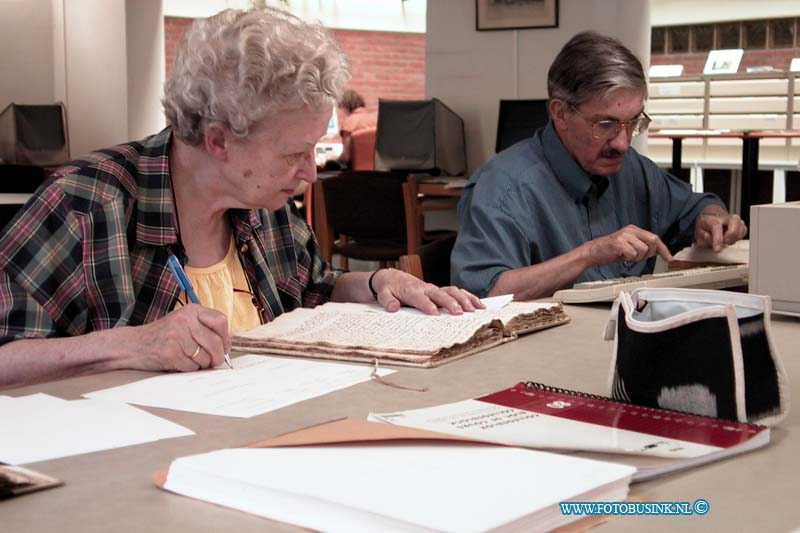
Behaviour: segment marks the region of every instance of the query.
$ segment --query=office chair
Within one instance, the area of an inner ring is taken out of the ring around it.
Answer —
[[[406,173],[367,171],[347,171],[335,176],[318,180],[314,185],[315,225],[321,253],[324,259],[330,262],[332,255],[336,253],[348,258],[380,262],[382,267],[398,262],[400,255],[413,254],[433,241],[455,234],[455,232],[436,232],[424,233],[415,216],[407,220],[403,187],[406,181]]]
[[[351,134],[350,145],[351,152],[350,165],[352,170],[363,171],[369,171],[374,170],[374,158],[375,144],[377,128],[368,128],[355,131]]]

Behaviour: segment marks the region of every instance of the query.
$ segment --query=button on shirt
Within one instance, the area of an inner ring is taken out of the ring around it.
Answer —
[[[563,254],[590,240],[613,233],[625,226],[631,224],[657,234],[673,252],[692,242],[695,219],[707,205],[723,203],[713,194],[692,193],[689,185],[659,168],[654,163],[631,148],[624,154],[621,171],[608,177],[588,175],[565,149],[551,123],[531,137],[516,144],[498,155],[477,170],[470,179],[459,203],[460,230],[451,258],[453,283],[484,297],[503,272],[543,262]],[[652,272],[656,258],[633,263],[620,262],[588,268],[574,282],[634,276]]]

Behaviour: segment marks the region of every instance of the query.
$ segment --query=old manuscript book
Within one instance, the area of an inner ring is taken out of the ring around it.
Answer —
[[[381,363],[425,367],[433,367],[514,339],[521,334],[566,323],[570,321],[560,304],[532,302],[511,302],[500,308],[489,308],[456,316],[444,312],[438,316],[429,316],[410,309],[403,309],[395,313],[388,313],[376,304],[328,303],[312,309],[302,308],[281,315],[271,322],[234,336],[232,340],[233,349],[250,353],[261,353],[365,362],[377,361]]]

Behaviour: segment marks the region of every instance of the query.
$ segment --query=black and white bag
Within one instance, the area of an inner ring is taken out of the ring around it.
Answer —
[[[614,398],[640,405],[663,408],[738,421],[774,425],[784,417],[789,407],[789,386],[784,368],[771,340],[770,327],[770,300],[767,296],[712,290],[641,288],[629,293],[622,292],[613,304],[604,339],[615,341],[610,381],[610,395]]]

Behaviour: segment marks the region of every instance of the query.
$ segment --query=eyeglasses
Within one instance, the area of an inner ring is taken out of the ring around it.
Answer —
[[[595,139],[607,141],[612,139],[618,136],[622,128],[624,127],[628,135],[632,137],[640,134],[647,130],[652,120],[643,110],[642,115],[628,121],[623,122],[615,120],[608,120],[592,121],[579,112],[576,107],[570,104],[574,112],[592,126],[592,134]]]

